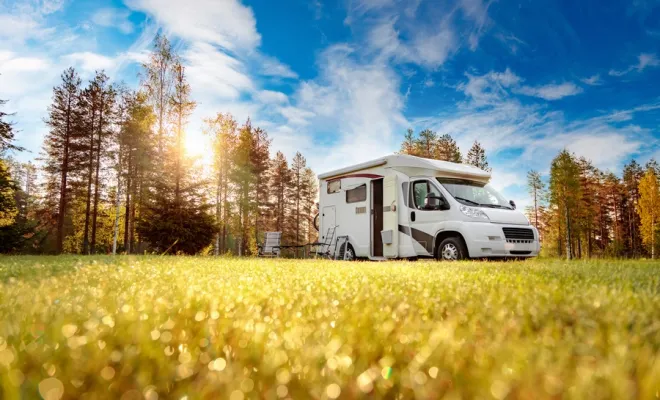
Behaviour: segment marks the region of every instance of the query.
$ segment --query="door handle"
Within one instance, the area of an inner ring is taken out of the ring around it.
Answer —
[[[410,217],[411,221],[414,222],[415,220],[416,215],[414,211],[412,211]]]

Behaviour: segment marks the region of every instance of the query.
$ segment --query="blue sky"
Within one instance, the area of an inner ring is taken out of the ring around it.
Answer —
[[[363,0],[253,0],[114,0],[101,2],[74,0],[0,0],[0,97],[11,100],[6,109],[15,113],[20,143],[33,151],[19,156],[23,159],[37,156],[46,129],[42,121],[61,70],[75,65],[86,79],[102,68],[115,80],[136,86],[139,67],[157,30],[170,36],[186,65],[197,106],[187,130],[192,143],[204,143],[202,120],[219,112],[232,112],[240,121],[250,116],[254,123],[267,129],[273,140],[273,149],[282,149],[289,158],[299,149],[317,172],[395,152],[407,128],[428,128],[455,136],[465,154],[474,140],[484,143],[494,170],[493,183],[510,197],[525,204],[525,174],[531,167],[547,173],[550,159],[563,147],[591,159],[597,166],[617,172],[633,156],[642,162],[660,155],[660,0],[601,1]]]

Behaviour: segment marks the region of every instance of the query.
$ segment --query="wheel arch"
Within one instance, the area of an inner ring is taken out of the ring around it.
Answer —
[[[434,241],[433,252],[432,254],[434,258],[438,255],[436,254],[441,242],[447,238],[451,237],[455,237],[461,240],[464,246],[464,248],[468,253],[469,258],[469,248],[464,237],[460,231],[456,230],[447,230],[445,231],[441,231],[437,233]]]

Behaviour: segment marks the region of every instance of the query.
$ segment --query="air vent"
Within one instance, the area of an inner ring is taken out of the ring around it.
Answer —
[[[510,228],[506,227],[502,229],[505,237],[509,243],[530,243],[534,241],[534,234],[532,229],[526,228]]]

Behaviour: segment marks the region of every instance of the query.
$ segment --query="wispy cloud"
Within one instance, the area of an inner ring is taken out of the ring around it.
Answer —
[[[527,96],[529,96],[541,98],[545,100],[552,101],[579,94],[583,92],[583,89],[573,83],[567,82],[559,84],[550,84],[538,86],[523,86],[516,90],[516,92]]]
[[[579,80],[585,84],[592,86],[597,86],[602,84],[603,83],[601,78],[599,74],[598,74],[590,76],[590,77]]]
[[[632,72],[636,72],[640,73],[646,69],[650,67],[655,67],[660,66],[660,59],[658,59],[657,55],[652,53],[641,53],[638,57],[638,62],[634,64],[623,70],[617,70],[613,69],[609,71],[609,75],[618,77],[623,76]]]
[[[96,11],[92,17],[92,22],[99,26],[115,28],[125,34],[133,33],[134,27],[129,18],[131,14],[129,10],[121,10],[113,8],[103,8]]]

